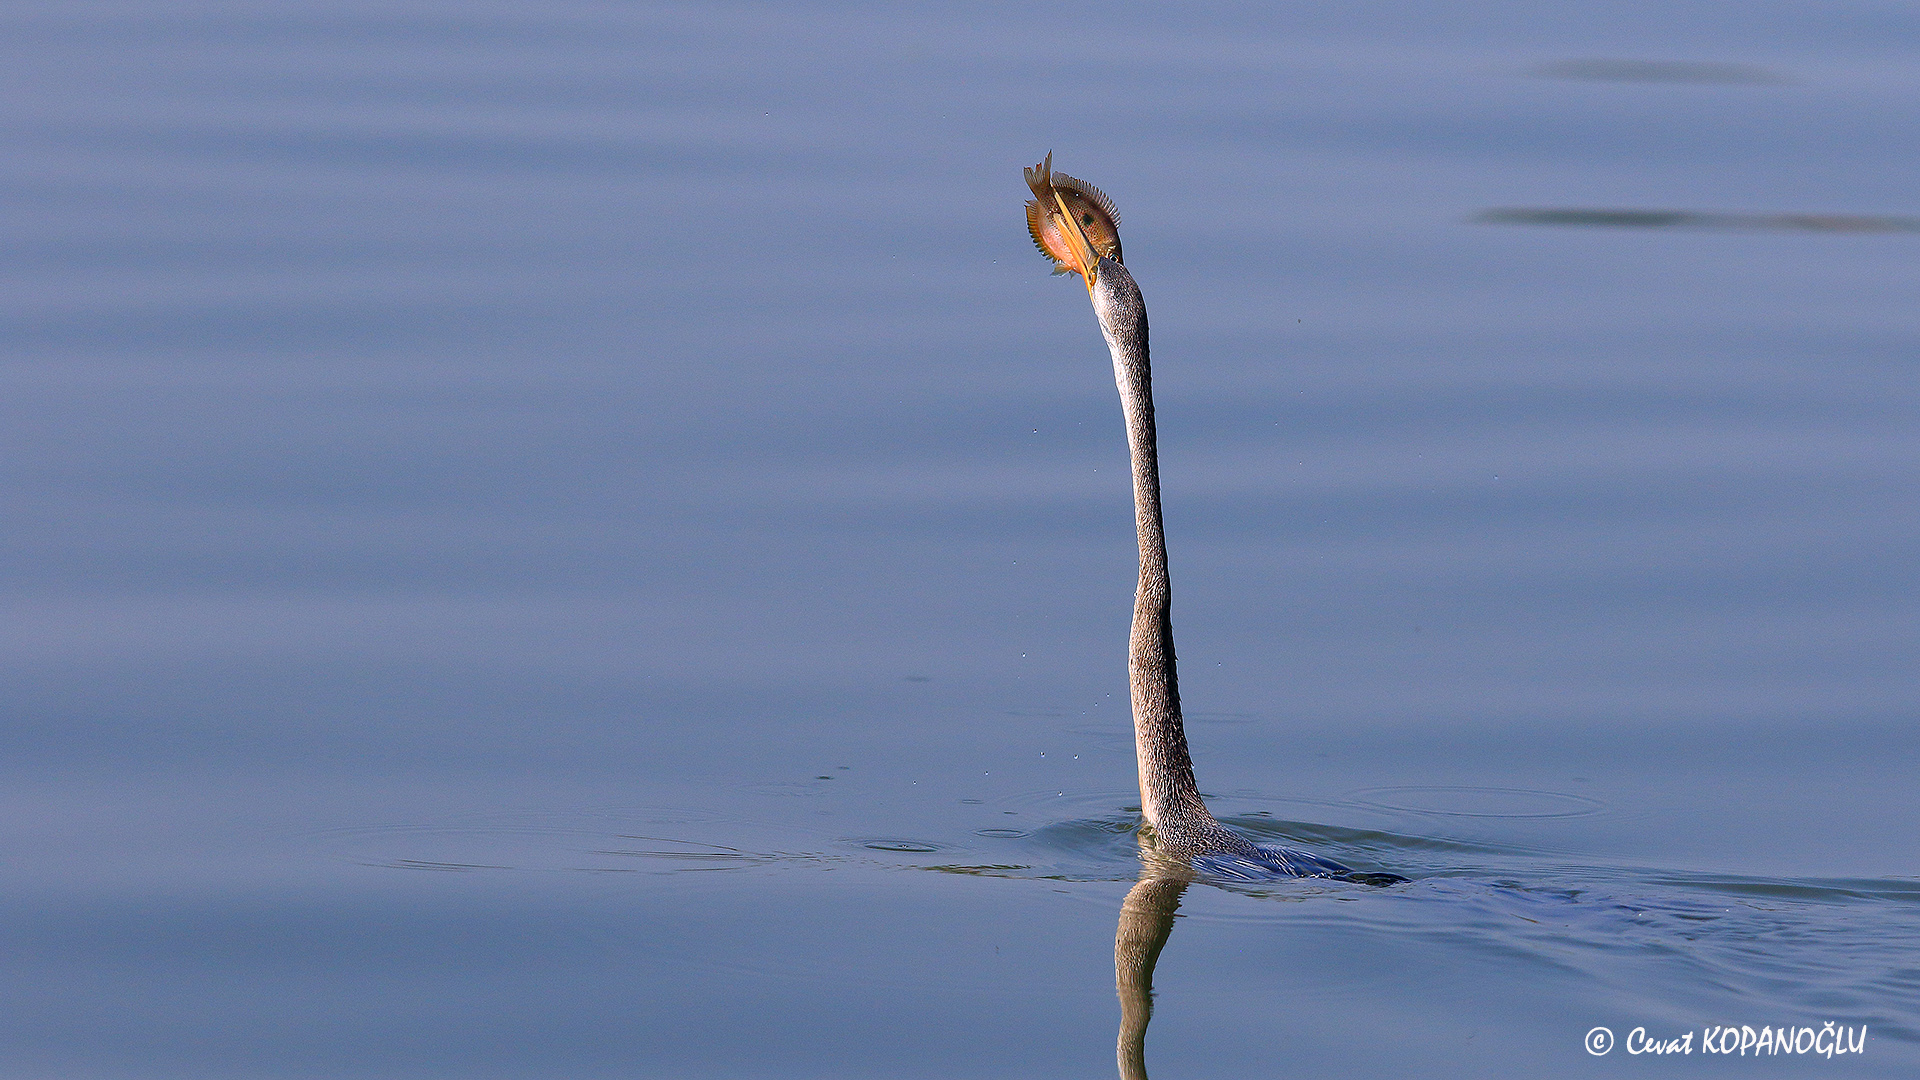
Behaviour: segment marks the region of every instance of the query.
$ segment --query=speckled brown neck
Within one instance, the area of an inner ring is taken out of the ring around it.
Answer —
[[[1146,313],[1140,291],[1124,265],[1102,257],[1091,292],[1093,305],[1110,349],[1127,425],[1131,458],[1140,569],[1129,654],[1129,670],[1142,807],[1162,849],[1174,854],[1251,851],[1251,843],[1219,826],[1204,804],[1197,789],[1182,720],[1171,621],[1170,585],[1162,520]]]

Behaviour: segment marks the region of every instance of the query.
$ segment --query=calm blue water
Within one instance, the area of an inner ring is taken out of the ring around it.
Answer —
[[[1915,393],[1920,13],[1896,3],[1255,5],[1242,8],[394,3],[13,4],[0,13],[0,949],[0,1074],[28,1077],[1114,1076],[1117,943],[1165,932],[1144,1059],[1156,1075],[1912,1075],[1920,1063],[1919,393]],[[1196,885],[1121,917],[1140,870],[1124,662],[1134,557],[1123,435],[1106,355],[1078,282],[1050,279],[1023,232],[1021,168],[1047,153],[1120,204],[1128,261],[1150,304],[1182,677],[1201,785],[1243,830],[1416,879],[1402,887]],[[1722,1026],[1814,1028],[1867,1026],[1859,1055],[1712,1056],[1697,1041]],[[1696,1043],[1680,1057],[1628,1054],[1632,1028]],[[1596,1025],[1621,1041],[1602,1058],[1582,1048]]]

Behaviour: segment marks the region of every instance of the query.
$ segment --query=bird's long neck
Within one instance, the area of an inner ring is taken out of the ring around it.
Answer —
[[[1131,457],[1140,568],[1129,655],[1131,697],[1143,814],[1164,842],[1183,848],[1221,830],[1205,806],[1197,789],[1182,721],[1170,613],[1170,587],[1161,509],[1146,311],[1137,286],[1122,264],[1104,258],[1099,261],[1093,304],[1110,348],[1126,420]]]

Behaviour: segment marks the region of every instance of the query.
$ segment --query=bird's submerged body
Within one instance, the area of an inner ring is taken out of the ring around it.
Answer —
[[[1211,878],[1240,882],[1261,882],[1277,877],[1306,877],[1331,879],[1368,884],[1383,884],[1404,880],[1391,875],[1361,873],[1332,860],[1306,852],[1274,845],[1255,844],[1251,855],[1216,852],[1194,856],[1191,861],[1197,871]]]
[[[1056,261],[1056,271],[1081,274],[1111,354],[1126,422],[1131,460],[1140,569],[1129,651],[1129,676],[1142,807],[1158,850],[1208,874],[1241,881],[1306,876],[1385,884],[1405,880],[1392,875],[1360,874],[1336,862],[1296,850],[1254,843],[1219,823],[1204,804],[1195,781],[1180,708],[1176,659],[1171,630],[1171,602],[1160,495],[1146,310],[1138,286],[1120,259],[1117,218],[1107,198],[1089,185],[1052,172],[1051,156],[1025,174],[1037,198],[1026,206],[1030,231],[1041,252]],[[1104,233],[1090,235],[1083,218],[1106,227]]]

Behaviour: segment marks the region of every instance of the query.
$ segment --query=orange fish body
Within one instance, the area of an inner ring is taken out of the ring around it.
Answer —
[[[1062,173],[1052,172],[1050,152],[1042,163],[1024,170],[1025,177],[1036,198],[1025,203],[1030,236],[1040,252],[1055,263],[1054,274],[1083,273],[1068,218],[1069,214],[1096,261],[1103,256],[1124,264],[1118,232],[1119,217],[1110,199],[1096,187]]]

